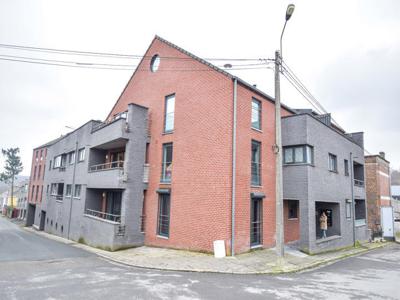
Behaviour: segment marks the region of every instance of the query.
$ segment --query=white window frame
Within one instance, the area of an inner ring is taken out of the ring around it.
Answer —
[[[81,162],[85,160],[85,148],[82,148],[78,150],[78,162]]]

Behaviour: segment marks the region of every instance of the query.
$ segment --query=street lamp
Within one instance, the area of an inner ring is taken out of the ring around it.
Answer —
[[[276,250],[278,257],[283,258],[284,254],[284,234],[283,211],[282,172],[282,148],[281,125],[281,115],[280,92],[280,75],[282,43],[282,39],[287,22],[291,17],[294,11],[295,6],[293,4],[289,4],[286,11],[285,23],[281,34],[280,43],[280,51],[275,51],[275,139],[275,143],[274,147],[276,158]]]

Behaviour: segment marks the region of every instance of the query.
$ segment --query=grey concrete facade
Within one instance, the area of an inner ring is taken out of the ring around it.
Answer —
[[[147,188],[143,180],[146,145],[148,139],[147,120],[147,108],[133,104],[129,104],[127,114],[109,123],[103,123],[93,120],[88,122],[59,140],[48,148],[42,203],[36,205],[34,226],[56,235],[104,249],[113,250],[126,247],[142,245],[144,241],[144,234],[140,231],[143,196],[143,190]],[[114,214],[108,210],[102,200],[110,194],[121,197],[110,205],[118,207],[118,213]],[[120,149],[123,158],[116,162],[105,161],[113,149]],[[55,157],[60,156],[66,157],[61,159],[61,167],[55,166]],[[79,160],[79,154],[80,149],[85,149],[84,160]],[[78,184],[81,188],[79,196],[74,191],[79,189]],[[53,184],[57,184],[56,190],[52,190]],[[75,153],[75,157],[71,157],[70,153]],[[71,189],[67,189],[67,185],[71,185]]]
[[[353,134],[354,138],[333,127],[330,123],[330,118],[326,122],[308,113],[299,114],[282,118],[282,144],[284,148],[292,146],[307,145],[312,147],[313,157],[309,163],[292,163],[283,165],[283,195],[285,200],[299,200],[300,233],[299,246],[301,250],[311,254],[352,245],[357,240],[363,241],[369,239],[366,223],[360,219],[353,223],[355,214],[355,200],[360,200],[356,203],[365,203],[365,189],[362,182],[364,178],[364,154],[362,133]],[[327,232],[328,238],[320,238],[319,219],[318,211],[326,209],[332,210],[332,220]],[[337,172],[329,171],[329,154],[335,155],[337,159]],[[353,166],[352,160],[356,168],[359,181],[355,186],[352,174]],[[366,204],[364,210],[360,212],[360,204],[356,215],[366,217]],[[351,204],[347,208],[351,207],[351,216],[346,215],[346,202]],[[349,175],[345,174],[345,159],[349,165]]]

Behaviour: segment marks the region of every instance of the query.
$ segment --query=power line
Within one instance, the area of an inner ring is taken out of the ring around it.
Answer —
[[[284,63],[282,65],[282,73],[284,72],[288,75],[284,77],[286,77],[288,80],[287,76],[289,76],[292,80],[291,84],[293,85],[293,84],[297,85],[298,88],[296,88],[297,90],[301,89],[303,91],[302,95],[306,98],[308,102],[312,102],[314,107],[318,107],[321,114],[321,111],[324,115],[325,114],[329,113],[327,111],[322,105],[311,93],[300,80],[287,65],[288,64]],[[333,123],[339,128],[343,130],[339,124],[335,121],[333,117],[331,117]]]
[[[103,52],[85,51],[77,50],[61,49],[38,47],[29,46],[25,46],[10,44],[0,44],[0,48],[5,48],[12,49],[28,51],[42,52],[59,54],[87,56],[111,57],[115,58],[136,59],[148,58],[152,58],[151,56],[137,55],[117,53]],[[259,58],[205,58],[205,60],[214,61],[268,61],[271,59]],[[159,57],[164,59],[185,60],[192,60],[192,57],[185,57],[163,56]]]
[[[125,70],[132,71],[138,66],[132,65],[122,65],[112,64],[85,62],[68,61],[45,59],[28,57],[5,55],[0,55],[0,60],[6,61],[26,63],[43,65],[47,65],[65,67],[69,67],[91,69],[119,70]],[[236,67],[232,68],[228,68],[220,67],[221,69],[226,71],[235,70],[263,70],[271,68],[265,64],[253,64],[252,66],[246,67],[248,65],[235,65]],[[166,72],[177,72],[214,71],[214,69],[210,68],[206,68],[202,69],[198,68],[172,68],[170,69],[160,69],[157,71]],[[147,69],[136,69],[136,71],[150,71]]]

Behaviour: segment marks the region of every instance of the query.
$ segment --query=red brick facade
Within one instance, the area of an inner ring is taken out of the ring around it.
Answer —
[[[135,103],[149,108],[149,121],[150,143],[148,150],[148,160],[150,171],[145,208],[145,244],[149,245],[212,252],[214,240],[224,240],[229,254],[231,237],[232,160],[233,100],[234,83],[232,78],[194,58],[189,54],[165,41],[156,37],[151,44],[137,70],[132,77],[108,117],[126,110],[129,103]],[[272,149],[275,140],[274,129],[274,104],[270,99],[240,81],[237,87],[237,136],[236,209],[235,252],[240,253],[250,250],[250,192],[263,192],[266,196],[263,200],[263,246],[270,247],[274,245],[275,223],[275,159]],[[171,188],[170,225],[169,239],[157,236],[158,190],[162,188]],[[261,187],[251,187],[251,139],[261,142],[262,156]],[[173,163],[171,184],[160,184],[162,156],[162,144],[173,142]],[[167,134],[163,133],[165,97],[175,93],[174,132]],[[251,129],[251,104],[253,96],[262,102],[262,131]],[[156,54],[161,57],[159,69],[154,73],[150,71],[151,57]],[[288,110],[282,108],[282,115],[291,114]]]
[[[43,183],[46,165],[45,166],[47,151],[46,147],[40,147],[33,150],[30,178],[28,196],[28,203],[35,204],[40,203],[42,198],[43,192]]]
[[[375,231],[380,229],[381,223],[381,206],[391,206],[390,195],[390,163],[382,157],[378,155],[365,156],[366,187],[368,220],[368,227]]]

